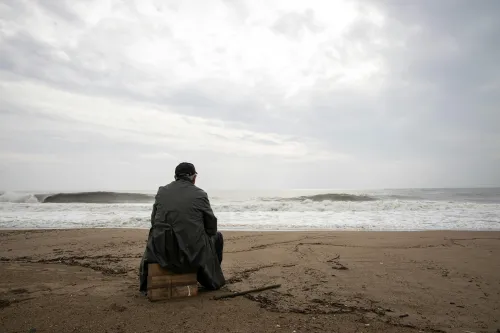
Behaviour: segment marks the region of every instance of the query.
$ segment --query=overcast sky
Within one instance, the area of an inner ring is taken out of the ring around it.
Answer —
[[[2,0],[0,6],[0,190],[152,190],[172,180],[174,167],[181,161],[192,161],[199,171],[199,185],[205,189],[306,188],[355,188],[500,186],[500,0],[341,1],[248,1],[82,0]]]

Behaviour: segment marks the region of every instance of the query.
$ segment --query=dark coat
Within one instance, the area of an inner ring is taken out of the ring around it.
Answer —
[[[155,198],[151,219],[152,226],[150,230],[145,255],[147,262],[154,262],[175,273],[182,273],[197,272],[199,281],[206,289],[218,289],[226,283],[215,249],[213,236],[217,235],[217,219],[212,210],[206,193],[187,180],[180,179],[160,188]],[[141,290],[144,280],[148,278],[141,271]]]

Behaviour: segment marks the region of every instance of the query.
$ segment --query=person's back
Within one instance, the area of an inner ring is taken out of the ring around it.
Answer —
[[[176,169],[176,180],[168,185],[160,187],[156,196],[151,219],[152,224],[149,235],[145,255],[141,264],[141,282],[140,290],[145,292],[147,277],[147,270],[144,259],[149,263],[154,262],[175,273],[197,272],[200,284],[209,289],[218,289],[226,283],[221,268],[223,240],[222,235],[217,230],[217,219],[213,213],[206,192],[195,186],[196,172],[193,165],[188,163],[181,163]]]

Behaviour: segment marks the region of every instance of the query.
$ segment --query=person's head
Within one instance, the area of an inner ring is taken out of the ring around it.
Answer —
[[[197,174],[196,170],[193,164],[191,163],[186,162],[182,162],[176,167],[175,172],[175,180],[183,179],[191,182],[194,184],[196,180]]]

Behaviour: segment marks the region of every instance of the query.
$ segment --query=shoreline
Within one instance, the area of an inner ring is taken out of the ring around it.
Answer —
[[[500,328],[498,313],[500,309],[500,232],[496,231],[317,231],[224,231],[225,243],[223,269],[228,284],[220,291],[200,293],[197,297],[170,302],[150,303],[138,293],[138,267],[148,235],[148,229],[105,228],[83,229],[20,229],[0,230],[0,331],[25,332],[35,327],[38,332],[146,331],[155,332],[160,330],[217,332],[222,331],[257,332],[405,332],[494,332]],[[280,283],[282,288],[222,301],[212,301],[214,295]]]
[[[500,232],[500,229],[416,229],[412,230],[404,229],[394,229],[390,230],[374,229],[229,229],[219,228],[219,232],[238,233],[266,233],[295,232],[302,233],[315,232],[340,233],[344,232],[387,233],[407,233],[444,232]],[[0,228],[0,233],[4,231],[47,231],[70,230],[134,230],[141,231],[150,229],[150,227],[146,228],[128,227],[92,227],[84,228],[80,227],[70,228]]]

